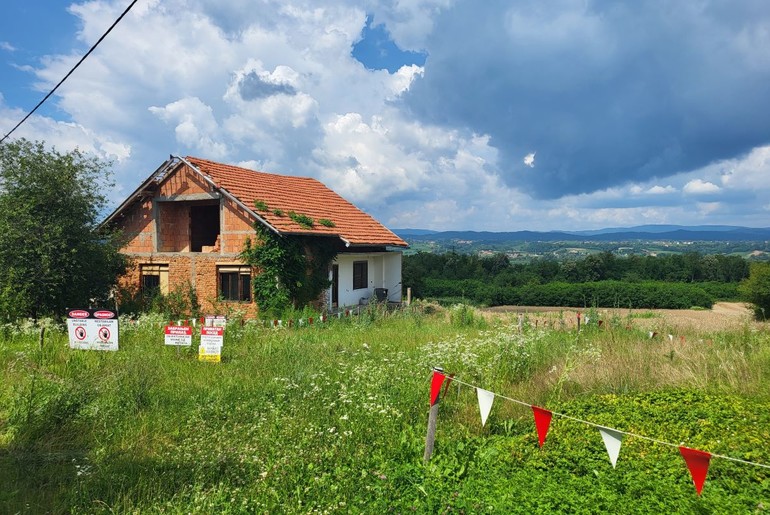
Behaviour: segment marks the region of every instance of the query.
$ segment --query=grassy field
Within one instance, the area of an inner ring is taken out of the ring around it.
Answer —
[[[475,390],[453,385],[441,403],[434,457],[423,464],[431,366],[439,365],[466,383],[577,418],[651,438],[770,466],[770,334],[767,327],[743,321],[716,327],[676,325],[657,313],[583,313],[591,322],[578,333],[561,312],[525,315],[520,333],[517,313],[481,313],[462,306],[447,310],[419,304],[391,315],[372,310],[361,315],[310,327],[274,329],[248,322],[227,327],[222,364],[197,362],[195,348],[180,351],[163,345],[162,319],[151,316],[121,321],[120,352],[70,351],[63,329],[49,327],[41,349],[37,325],[0,327],[0,513],[379,513],[383,512],[548,513],[755,513],[770,508],[770,468],[713,458],[703,494],[698,497],[684,462],[675,448],[630,436],[625,438],[616,470],[612,468],[597,429],[555,416],[544,447],[540,450],[530,409],[497,397],[485,427],[481,426]]]

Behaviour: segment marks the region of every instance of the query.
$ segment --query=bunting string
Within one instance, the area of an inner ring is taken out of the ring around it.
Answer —
[[[683,446],[646,436],[617,429],[581,419],[562,413],[551,411],[552,415],[594,427],[600,430],[605,429],[624,435],[652,442],[658,444],[679,449]],[[754,466],[764,468],[770,469],[770,465],[754,462],[720,454],[708,453],[713,457]],[[493,392],[491,392],[496,397],[530,408],[539,408],[529,403]],[[452,381],[476,390],[483,390],[482,388],[464,381],[453,375]]]

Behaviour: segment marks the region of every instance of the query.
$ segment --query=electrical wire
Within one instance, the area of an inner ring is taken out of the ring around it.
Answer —
[[[136,4],[138,0],[133,0],[132,2],[88,51],[69,71],[49,93],[19,122],[6,134],[0,140],[0,144],[2,143],[36,111],[69,77],[98,46],[131,9]]]

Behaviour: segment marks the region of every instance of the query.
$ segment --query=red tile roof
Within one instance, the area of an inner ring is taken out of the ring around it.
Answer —
[[[317,180],[312,178],[270,174],[188,156],[186,160],[207,176],[220,188],[224,189],[254,211],[280,233],[330,235],[338,236],[353,245],[392,246],[408,246],[408,244],[369,215],[362,211]],[[303,227],[288,216],[290,211],[313,218],[314,223],[311,228]],[[327,227],[318,222],[323,219],[331,220],[335,227]],[[255,200],[268,205],[266,210],[255,207]],[[282,215],[275,214],[274,210],[280,210]]]

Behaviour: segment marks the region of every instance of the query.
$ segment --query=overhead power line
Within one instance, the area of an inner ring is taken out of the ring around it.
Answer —
[[[0,139],[0,144],[4,141],[20,126],[64,83],[69,77],[98,46],[113,29],[133,7],[137,2],[139,0],[133,0],[130,4],[88,51],[69,71],[49,93],[28,113],[24,117],[21,121],[16,124],[11,130]]]

